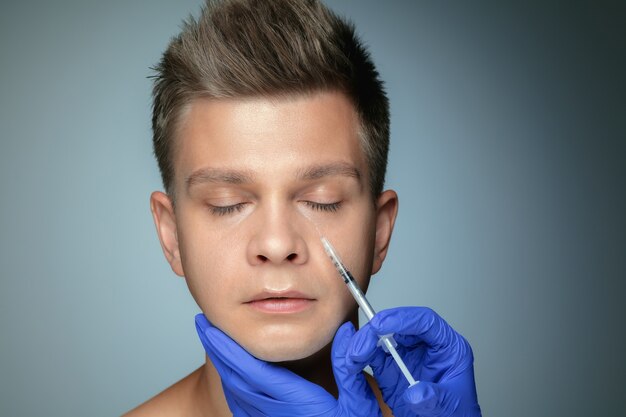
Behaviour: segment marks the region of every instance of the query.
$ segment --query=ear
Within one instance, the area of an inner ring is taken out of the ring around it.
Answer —
[[[376,204],[376,225],[375,244],[372,268],[372,274],[377,273],[381,268],[386,256],[395,222],[398,210],[398,197],[395,191],[391,190],[385,190],[378,198]]]
[[[182,277],[184,273],[180,256],[176,220],[173,205],[169,197],[164,192],[156,191],[151,194],[150,201],[151,210],[163,252],[173,271],[178,275]]]

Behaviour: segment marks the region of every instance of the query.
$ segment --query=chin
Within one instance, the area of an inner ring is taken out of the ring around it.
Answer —
[[[327,337],[318,337],[314,340],[294,337],[289,340],[269,340],[260,342],[258,341],[240,344],[251,354],[257,358],[269,362],[284,362],[301,360],[312,356],[321,350],[331,342],[334,332]]]

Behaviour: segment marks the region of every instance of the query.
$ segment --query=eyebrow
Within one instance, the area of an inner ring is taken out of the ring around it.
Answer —
[[[213,168],[202,168],[195,171],[185,179],[187,189],[199,184],[208,183],[223,183],[236,185],[250,183],[254,181],[254,174],[245,170],[237,170]],[[300,180],[310,181],[332,176],[342,176],[354,178],[360,182],[361,174],[359,170],[351,164],[343,162],[338,162],[334,163],[324,164],[310,166],[296,172],[296,178]]]
[[[297,178],[304,180],[315,180],[330,176],[345,176],[354,178],[358,180],[361,180],[361,175],[358,169],[349,163],[341,162],[337,162],[335,163],[316,165],[308,167],[298,172]]]
[[[211,168],[202,168],[195,171],[186,178],[185,182],[188,189],[197,184],[208,183],[216,183],[239,184],[250,183],[253,179],[253,175],[247,171],[223,169]]]

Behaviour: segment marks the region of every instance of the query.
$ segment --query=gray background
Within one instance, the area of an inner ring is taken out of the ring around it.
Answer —
[[[623,2],[552,2],[509,4],[498,2],[333,2],[329,4],[352,18],[370,47],[388,88],[392,104],[392,140],[388,186],[400,192],[401,209],[388,261],[373,282],[369,296],[376,309],[400,305],[429,305],[470,340],[475,352],[476,382],[485,416],[613,416],[626,414],[626,352],[623,293],[626,274],[626,46],[626,14]],[[161,184],[151,153],[149,71],[184,17],[199,10],[200,0],[1,2],[0,14],[0,416],[108,416],[121,414],[195,369],[204,358],[192,321],[197,309],[182,279],[175,277],[162,257],[149,211],[148,195]]]

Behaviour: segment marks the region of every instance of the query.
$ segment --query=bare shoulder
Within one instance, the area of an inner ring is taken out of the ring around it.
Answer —
[[[153,417],[166,416],[170,417],[183,416],[191,416],[195,407],[195,400],[194,396],[199,382],[202,366],[171,386],[139,406],[123,415],[122,417]]]

